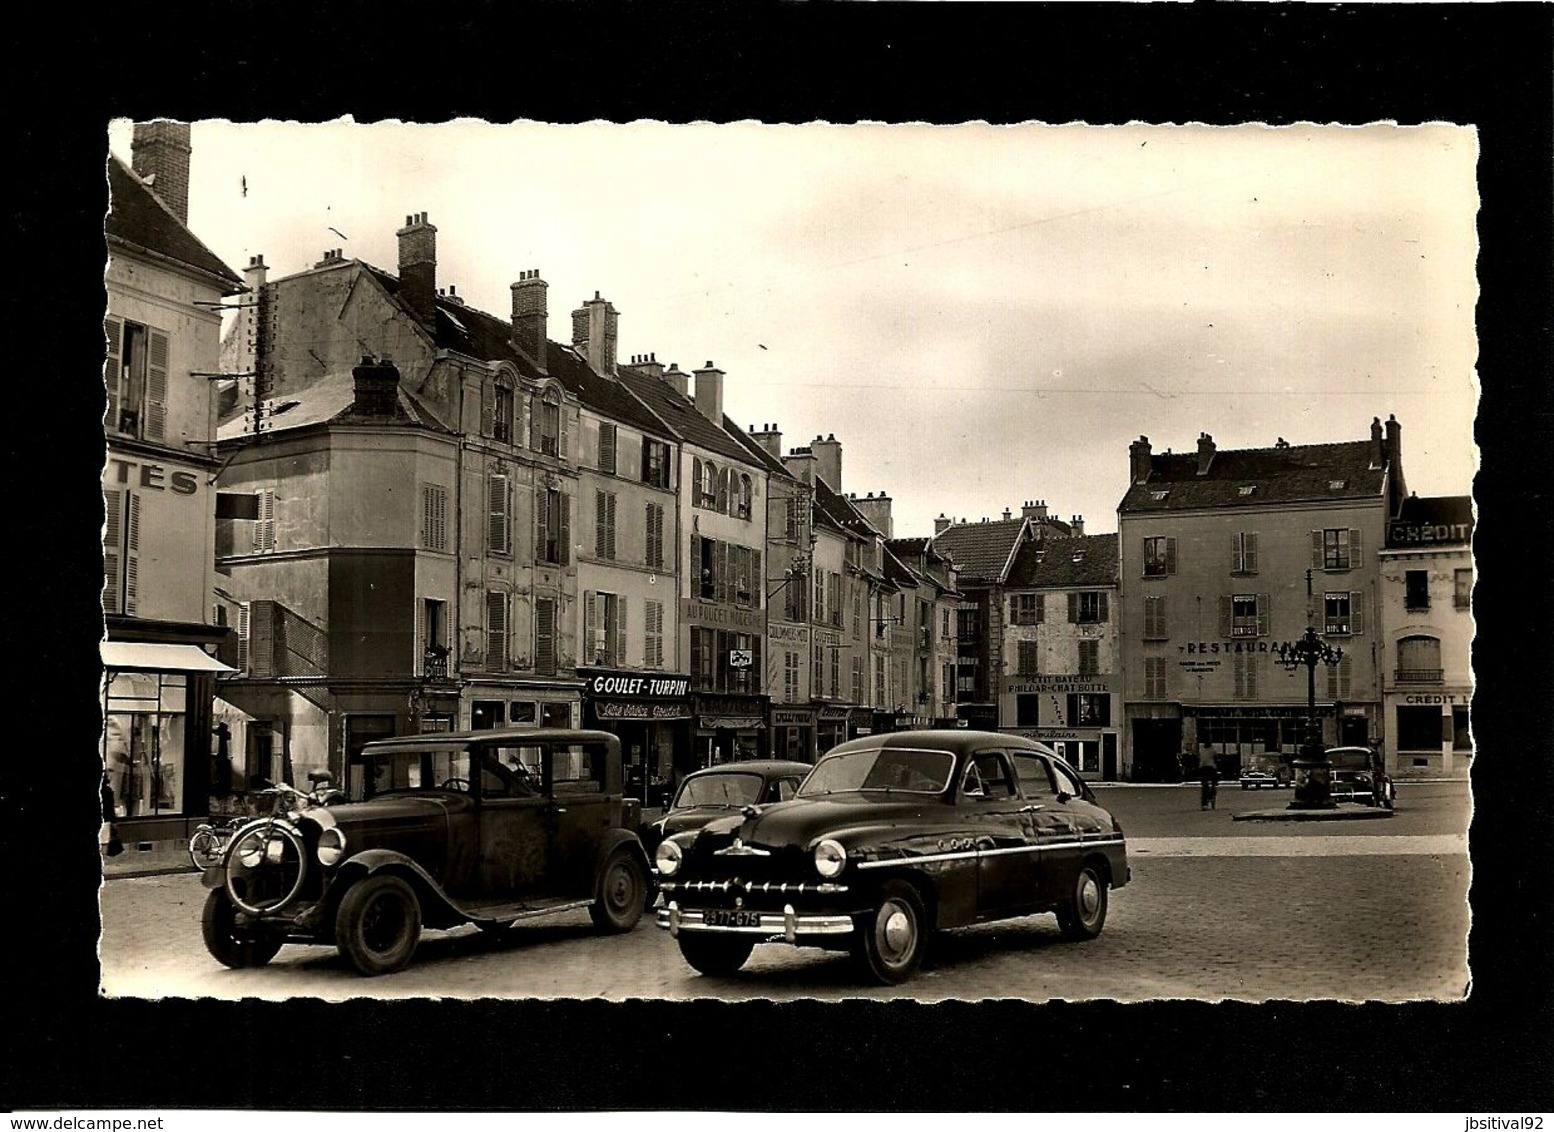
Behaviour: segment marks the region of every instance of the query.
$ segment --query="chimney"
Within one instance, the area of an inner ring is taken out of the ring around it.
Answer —
[[[759,432],[751,425],[752,439],[764,449],[769,455],[778,460],[782,459],[782,435],[776,424],[764,424]]]
[[[1074,537],[1082,537],[1084,534],[1084,521],[1082,515],[1073,515],[1070,523],[1071,533]]]
[[[683,397],[689,398],[689,376],[678,368],[677,363],[671,362],[667,370],[662,373],[663,380],[673,388]]]
[[[1210,434],[1205,432],[1200,434],[1197,443],[1197,456],[1198,460],[1197,475],[1202,476],[1207,474],[1216,452],[1216,447]]]
[[[793,449],[783,460],[784,465],[787,471],[801,481],[807,484],[813,484],[816,467],[816,461],[811,448],[806,446]]]
[[[1130,478],[1132,483],[1141,484],[1148,480],[1151,470],[1151,447],[1147,437],[1142,434],[1137,441],[1130,443],[1129,449],[1130,457]]]
[[[407,216],[405,226],[398,231],[400,294],[419,322],[429,331],[435,330],[436,270],[436,228],[428,222],[425,212]]]
[[[261,254],[250,256],[248,265],[242,270],[248,294],[246,300],[239,304],[234,326],[234,339],[238,345],[234,360],[236,369],[245,372],[255,372],[258,368],[261,323],[257,306],[262,300],[262,291],[266,287],[268,268]]]
[[[723,417],[723,386],[724,372],[716,368],[710,359],[704,367],[694,371],[694,399],[697,410],[717,427],[722,427]]]
[[[342,249],[331,249],[325,251],[321,260],[317,261],[313,266],[314,269],[327,267],[344,262]]]
[[[1002,521],[1008,521],[1011,519],[1012,515],[1011,509],[1006,507],[1003,512]]]
[[[1401,461],[1401,426],[1393,414],[1389,414],[1385,427],[1386,437],[1386,453],[1388,465],[1388,476],[1391,514],[1395,515],[1403,499],[1407,498],[1408,494]]]
[[[876,495],[871,492],[862,500],[849,496],[850,502],[869,523],[887,539],[893,538],[892,499],[883,491]]]
[[[1370,430],[1371,448],[1371,455],[1370,462],[1372,467],[1381,468],[1386,465],[1387,449],[1383,437],[1383,428],[1379,417],[1373,417]]]
[[[616,371],[616,351],[618,328],[618,314],[610,302],[601,298],[597,290],[593,299],[585,301],[580,308],[572,312],[573,330],[573,346],[597,373],[613,375]]]
[[[632,355],[632,366],[640,370],[649,376],[662,380],[665,375],[665,367],[656,361],[656,354],[648,353],[649,354]]]
[[[379,361],[369,356],[364,356],[360,364],[353,369],[354,389],[354,414],[370,416],[395,416],[398,405],[399,372],[392,363]]]
[[[511,319],[515,344],[543,373],[547,365],[546,353],[548,306],[547,301],[548,285],[540,276],[538,269],[520,271],[519,281],[510,284],[511,296]]]
[[[1021,517],[1045,522],[1049,514],[1045,500],[1033,500],[1024,502],[1021,512]]]
[[[832,490],[838,493],[842,492],[842,446],[832,433],[824,438],[817,436],[810,446],[816,459],[816,471]]]
[[[953,521],[942,513],[934,520],[934,536],[936,537],[951,526]]]
[[[154,193],[171,212],[186,226],[188,222],[188,195],[191,149],[189,124],[165,120],[134,123],[132,139],[132,167],[136,174],[149,183]]]

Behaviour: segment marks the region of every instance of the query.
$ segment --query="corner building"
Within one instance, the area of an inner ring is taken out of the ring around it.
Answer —
[[[1211,756],[1223,774],[1295,756],[1304,736],[1308,712],[1306,669],[1288,672],[1278,664],[1273,650],[1281,642],[1298,640],[1310,625],[1327,644],[1344,650],[1341,664],[1316,671],[1316,696],[1324,744],[1379,745],[1382,729],[1378,551],[1406,492],[1401,463],[1401,426],[1372,420],[1370,439],[1348,442],[1219,451],[1210,435],[1201,434],[1193,452],[1154,454],[1146,436],[1130,444],[1130,485],[1118,508],[1123,652],[1124,772],[1135,781],[1173,781]]]

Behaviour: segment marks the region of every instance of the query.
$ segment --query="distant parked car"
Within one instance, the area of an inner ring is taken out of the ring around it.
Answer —
[[[1080,941],[1100,934],[1106,918],[1109,892],[1130,879],[1123,830],[1069,765],[1048,747],[1016,735],[965,730],[881,733],[841,744],[817,761],[792,801],[747,805],[737,814],[664,839],[654,860],[665,901],[656,921],[673,935],[687,964],[705,974],[730,974],[743,966],[756,944],[767,941],[852,951],[867,979],[886,984],[903,982],[916,971],[935,930],[1053,911],[1064,936]]]
[[[266,964],[286,942],[334,944],[363,975],[389,974],[411,962],[422,928],[443,929],[469,923],[486,930],[500,930],[522,918],[586,907],[600,930],[624,933],[639,923],[648,890],[647,857],[639,839],[640,803],[623,795],[619,738],[603,731],[530,728],[416,735],[370,742],[348,768],[345,802],[283,788],[298,804],[242,826],[228,840],[222,861],[205,870],[204,941],[213,958],[233,969]]]
[[[762,805],[791,799],[813,764],[789,760],[741,760],[694,772],[683,779],[661,818],[643,823],[641,837],[650,860],[658,844],[667,836],[700,828],[714,819],[738,812],[746,805]]]
[[[1260,789],[1265,787],[1278,788],[1286,787],[1292,785],[1292,778],[1288,772],[1279,773],[1261,769],[1245,769],[1239,775],[1239,784],[1243,790]]]

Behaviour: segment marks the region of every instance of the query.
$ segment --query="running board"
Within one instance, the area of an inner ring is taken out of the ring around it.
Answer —
[[[472,921],[505,924],[519,920],[590,907],[593,902],[589,900],[572,900],[537,906],[526,902],[468,905],[454,905]]]

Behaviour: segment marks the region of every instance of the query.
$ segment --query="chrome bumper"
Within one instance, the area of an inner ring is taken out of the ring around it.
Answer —
[[[791,944],[800,936],[849,934],[854,927],[852,917],[842,914],[798,914],[791,905],[785,905],[781,913],[769,912],[758,913],[759,923],[750,925],[726,926],[707,924],[705,910],[680,908],[676,901],[657,911],[657,925],[676,936],[682,931],[769,936],[780,935]]]

